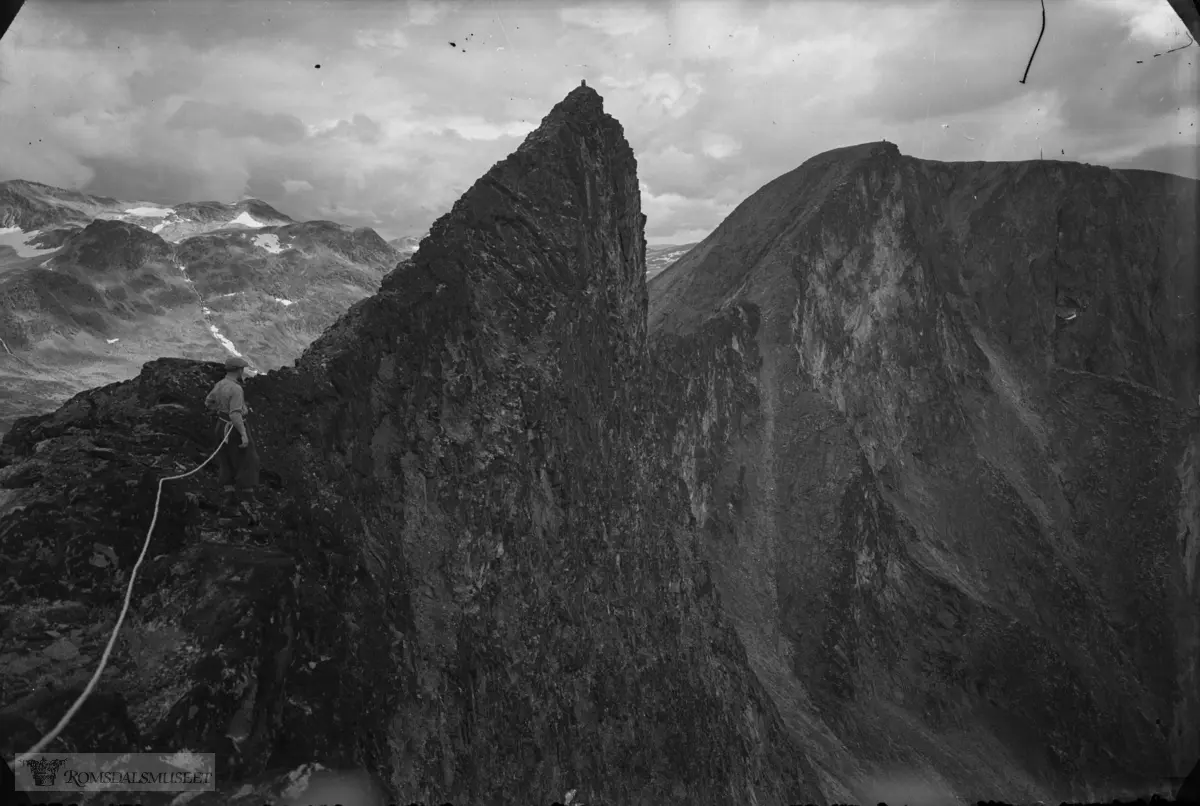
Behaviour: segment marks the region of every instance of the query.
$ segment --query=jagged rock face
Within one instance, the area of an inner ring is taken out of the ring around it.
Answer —
[[[826,153],[764,187],[736,210],[714,234],[651,284],[652,349],[688,370],[679,394],[709,405],[690,438],[680,438],[677,471],[688,485],[718,583],[756,671],[768,686],[791,731],[811,749],[817,768],[867,802],[901,783],[933,797],[1100,798],[1185,775],[1198,753],[1196,541],[1200,526],[1197,490],[1196,181],[1058,163],[926,164],[879,144]]]
[[[676,433],[704,413],[679,411],[664,380],[673,370],[648,356],[643,225],[633,153],[595,92],[581,86],[556,107],[520,149],[481,178],[435,226],[418,251],[311,346],[295,365],[246,382],[252,428],[268,469],[263,490],[270,548],[209,546],[212,476],[167,487],[127,642],[99,690],[125,699],[129,725],[116,707],[74,724],[64,744],[137,742],[217,751],[226,789],[194,804],[227,802],[243,783],[262,793],[280,779],[271,771],[307,762],[367,768],[398,802],[547,803],[575,789],[578,803],[821,803],[818,781],[728,624],[698,542],[685,486],[675,473]],[[3,593],[9,641],[21,636],[20,660],[44,649],[29,631],[54,620],[38,602],[70,599],[90,606],[89,624],[109,623],[121,595],[121,574],[139,550],[158,477],[204,457],[202,400],[219,367],[177,360],[148,363],[137,380],[82,394],[53,416],[20,421],[5,440],[0,552],[17,572]],[[8,666],[5,692],[32,692],[5,703],[27,731],[52,725],[62,705],[36,699],[38,673]],[[94,656],[96,639],[85,629],[72,639],[82,654]],[[54,671],[64,689],[80,674],[71,665]]]

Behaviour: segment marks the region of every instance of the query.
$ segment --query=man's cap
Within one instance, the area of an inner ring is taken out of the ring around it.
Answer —
[[[226,370],[233,370],[242,368],[246,368],[249,366],[247,361],[243,358],[236,356],[232,356],[227,358],[224,364]]]

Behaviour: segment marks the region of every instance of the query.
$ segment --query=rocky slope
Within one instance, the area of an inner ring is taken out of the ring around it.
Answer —
[[[167,354],[200,359],[233,352],[246,356],[259,371],[291,363],[307,345],[353,303],[375,291],[384,273],[402,257],[371,229],[355,230],[327,221],[295,222],[256,199],[225,206],[211,201],[167,208],[119,202],[21,181],[0,183],[0,222],[11,225],[0,239],[0,390],[0,430],[6,429],[16,417],[48,410],[79,390],[134,376],[144,361]]]
[[[820,771],[857,785],[860,803],[896,788],[926,798],[1101,799],[1183,777],[1200,753],[1196,568],[1200,505],[1197,483],[1197,182],[1176,177],[1052,162],[947,164],[914,160],[884,142],[829,152],[770,183],[740,206],[714,233],[650,285],[652,349],[678,359],[688,407],[705,406],[706,418],[680,444],[696,444],[695,458],[682,466],[717,584],[757,674]]]
[[[702,409],[680,409],[665,379],[677,368],[656,366],[648,352],[643,225],[633,151],[593,90],[581,87],[568,95],[510,157],[494,166],[436,223],[420,250],[317,340],[296,364],[248,380],[251,423],[266,464],[260,546],[220,525],[208,508],[215,492],[209,473],[167,487],[133,610],[112,669],[58,746],[202,748],[219,754],[223,790],[192,804],[228,803],[235,794],[278,792],[305,763],[360,769],[399,802],[548,803],[574,790],[576,803],[822,803],[820,780],[751,667],[711,578],[679,468],[692,447],[678,440],[709,421]],[[0,553],[13,572],[0,589],[5,655],[0,664],[1,718],[15,744],[52,725],[89,672],[152,514],[156,477],[198,464],[208,452],[200,401],[219,373],[217,365],[165,358],[147,364],[137,379],[82,393],[53,415],[20,420],[3,442]]]

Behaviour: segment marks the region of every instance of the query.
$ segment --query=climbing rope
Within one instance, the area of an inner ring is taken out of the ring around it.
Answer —
[[[138,559],[131,572],[122,609],[100,660],[99,665],[85,689],[55,727],[31,749],[16,759],[17,764],[40,752],[56,738],[67,725],[93,691],[108,661],[124,619],[128,611],[134,584],[140,567],[146,555],[158,515],[163,482],[185,478],[199,471],[212,460],[226,443],[233,426],[226,421],[226,426],[221,443],[205,461],[191,471],[180,475],[165,477],[159,480],[152,520],[145,541]]]

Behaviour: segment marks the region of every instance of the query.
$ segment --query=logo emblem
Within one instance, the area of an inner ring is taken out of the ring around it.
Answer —
[[[56,759],[28,759],[24,761],[33,776],[35,784],[40,787],[50,787],[55,785],[57,773],[60,767],[66,762],[66,757]]]

